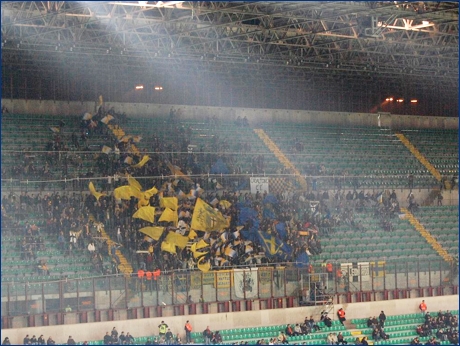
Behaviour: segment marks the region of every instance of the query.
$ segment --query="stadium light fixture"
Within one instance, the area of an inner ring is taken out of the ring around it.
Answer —
[[[418,101],[417,99],[416,99],[411,99],[410,102],[414,104],[419,102]]]
[[[156,86],[155,85],[154,90],[160,91],[163,90],[163,87],[161,86]]]
[[[136,85],[135,89],[137,90],[141,90],[145,87],[142,85]]]
[[[401,103],[405,100],[401,98],[399,99],[397,99],[396,102]]]

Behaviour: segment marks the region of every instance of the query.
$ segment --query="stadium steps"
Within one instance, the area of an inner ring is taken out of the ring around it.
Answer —
[[[405,214],[409,221],[415,228],[427,241],[438,254],[447,262],[452,263],[454,259],[447,252],[436,240],[426,229],[415,217],[414,215],[405,208],[401,208],[401,211]]]
[[[132,266],[128,261],[121,251],[117,248],[116,253],[120,260],[120,263],[118,267],[119,268],[121,272],[125,274],[125,276],[131,276],[132,272],[134,271]],[[104,228],[105,227],[101,227],[101,234],[103,238],[107,239],[107,243],[109,247],[109,248],[114,244],[116,243],[109,236],[106,232]],[[89,219],[95,222],[94,216],[90,215]],[[110,249],[109,252],[110,254]]]
[[[420,152],[402,133],[396,133],[397,138],[401,141],[414,156],[421,162],[436,179],[436,180],[440,182],[441,180],[441,175],[439,172]]]
[[[269,137],[264,130],[260,129],[254,129],[254,131],[265,144],[274,154],[278,159],[286,168],[291,170],[296,176],[296,178],[303,190],[307,191],[307,184],[306,180],[302,176],[300,172],[294,165],[281,151],[278,147]]]

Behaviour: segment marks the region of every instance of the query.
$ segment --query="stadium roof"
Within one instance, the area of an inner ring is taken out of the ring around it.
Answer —
[[[413,94],[420,98],[439,97],[458,108],[458,2],[315,2],[251,2],[121,1],[105,2],[76,1],[6,2],[1,3],[2,24],[2,66],[47,72],[64,65],[69,70],[102,75],[117,72],[120,79],[163,73],[175,74],[179,78],[209,74],[237,85],[251,84],[275,87],[288,83],[292,86],[315,85],[316,89],[329,90],[332,85],[367,95],[370,90],[378,90],[380,97],[395,91],[405,95]]]

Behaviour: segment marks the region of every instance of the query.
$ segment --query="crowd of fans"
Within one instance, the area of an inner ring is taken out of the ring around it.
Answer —
[[[452,344],[458,344],[458,318],[448,310],[444,313],[440,310],[437,315],[432,317],[428,311],[425,315],[425,322],[421,325],[417,326],[416,330],[417,334],[421,337],[430,337],[430,341],[434,340],[437,343],[428,343],[432,345],[440,343],[436,339],[436,338],[442,341],[448,341]],[[413,344],[417,344],[416,339],[419,340],[418,338],[414,338]]]

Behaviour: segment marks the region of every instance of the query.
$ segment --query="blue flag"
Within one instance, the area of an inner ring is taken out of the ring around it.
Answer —
[[[302,251],[297,257],[295,266],[298,268],[302,268],[308,266],[309,262],[309,258],[308,254],[304,251]]]
[[[210,172],[212,174],[229,174],[229,171],[226,165],[222,160],[223,159],[218,159],[215,164],[211,167]]]
[[[280,222],[276,224],[275,228],[278,233],[279,237],[283,240],[287,239],[287,233],[286,229],[285,224],[284,222]]]
[[[264,204],[269,203],[274,205],[279,203],[278,202],[278,201],[274,195],[270,194],[268,194],[263,201]]]

